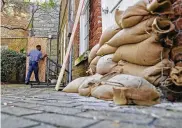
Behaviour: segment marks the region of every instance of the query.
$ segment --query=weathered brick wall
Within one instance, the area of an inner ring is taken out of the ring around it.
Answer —
[[[75,79],[79,77],[87,75],[86,74],[87,66],[87,62],[83,62],[80,64],[76,66],[75,67],[74,62],[79,56],[79,44],[80,36],[79,38],[80,34],[80,24],[78,24],[76,31],[75,37],[74,37],[73,52],[73,65],[72,74],[72,78]],[[79,1],[81,0],[76,0],[75,2],[74,13],[74,17],[76,17],[77,10],[79,5]]]
[[[102,27],[101,10],[101,0],[90,0],[90,17],[89,15],[90,21],[89,39],[89,49],[91,49],[94,45],[98,43],[101,35],[102,33]],[[83,76],[87,76],[86,71],[88,67],[88,63],[89,62],[85,61],[76,66],[73,66],[73,79]],[[73,63],[79,56],[79,38],[80,24],[78,24],[75,37],[74,36],[74,41],[73,48],[74,46],[73,53],[74,51],[73,58]],[[76,16],[77,8],[78,10],[79,0],[76,0],[75,3],[75,11],[74,15]]]
[[[90,30],[89,41],[90,39],[89,44],[89,48],[91,49],[94,45],[98,43],[102,33],[102,24],[101,9],[101,0],[90,0]]]

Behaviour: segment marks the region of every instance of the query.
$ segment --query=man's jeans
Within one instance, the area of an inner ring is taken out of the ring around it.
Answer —
[[[35,78],[37,82],[39,82],[38,73],[38,62],[34,61],[30,61],[29,63],[29,67],[27,76],[25,81],[27,84],[30,80],[31,75],[34,70],[34,72]]]

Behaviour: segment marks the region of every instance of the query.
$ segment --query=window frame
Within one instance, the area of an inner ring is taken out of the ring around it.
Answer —
[[[86,52],[88,50],[89,46],[89,29],[90,25],[89,20],[90,22],[89,13],[90,13],[89,10],[90,12],[89,8],[90,10],[89,4],[90,6],[89,0],[85,0],[83,7],[83,9],[81,13],[80,20],[80,37],[79,41],[80,39],[79,43],[80,41],[79,46],[79,56],[80,56]]]

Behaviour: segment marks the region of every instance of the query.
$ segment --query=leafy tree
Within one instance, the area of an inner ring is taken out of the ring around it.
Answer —
[[[36,10],[45,9],[49,9],[55,7],[56,5],[57,0],[1,0],[1,10],[2,14],[6,15],[7,16],[16,18],[20,19],[22,18],[26,18],[28,22],[26,26],[24,27],[16,27],[4,25],[1,25],[1,27],[6,28],[11,30],[16,29],[21,29],[26,31],[27,30],[30,28],[31,28],[34,14],[38,11]]]

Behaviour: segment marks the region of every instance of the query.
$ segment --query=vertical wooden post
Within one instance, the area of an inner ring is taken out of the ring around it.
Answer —
[[[68,46],[65,57],[63,63],[60,74],[59,75],[57,83],[55,89],[58,91],[60,87],[61,82],[63,78],[63,77],[66,67],[67,62],[69,58],[69,54],[72,47],[73,42],[74,38],[78,23],[79,23],[79,19],[82,11],[83,3],[84,5],[84,0],[80,0],[79,6],[77,12],[77,13],[74,24],[72,32]]]

